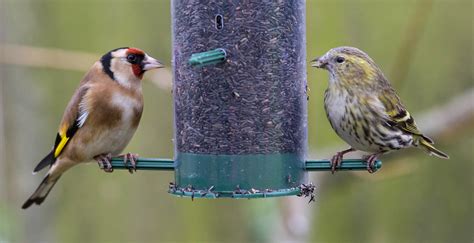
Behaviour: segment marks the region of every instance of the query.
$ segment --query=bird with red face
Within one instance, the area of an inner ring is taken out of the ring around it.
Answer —
[[[141,81],[145,72],[152,69],[162,68],[164,65],[141,50],[136,48],[123,47],[115,49],[103,55],[101,59],[95,63],[85,75],[72,97],[64,112],[52,150],[38,164],[34,170],[34,174],[46,167],[50,168],[39,186],[23,205],[23,210],[34,204],[40,205],[44,200],[60,177],[65,171],[80,163],[96,160],[101,168],[107,172],[112,172],[111,157],[120,156],[124,158],[124,163],[131,162],[130,173],[134,170],[138,155],[130,153],[119,155],[130,141],[137,128],[141,118],[143,109],[143,101]]]

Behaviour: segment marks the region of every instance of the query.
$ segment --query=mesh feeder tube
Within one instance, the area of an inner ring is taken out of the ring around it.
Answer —
[[[308,181],[304,168],[307,139],[306,55],[305,36],[305,0],[286,1],[264,0],[260,1],[174,0],[172,6],[173,53],[175,132],[175,183],[171,185],[170,192],[177,195],[196,197],[263,197],[295,195],[300,192],[299,185]]]

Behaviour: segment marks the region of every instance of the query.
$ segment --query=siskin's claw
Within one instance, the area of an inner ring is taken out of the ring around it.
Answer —
[[[375,153],[377,154],[373,154],[366,158],[368,159],[366,159],[367,165],[367,170],[369,173],[373,173],[376,172],[372,169],[375,165],[375,161],[376,162],[378,156],[382,154],[383,153]]]
[[[337,154],[333,156],[330,162],[331,162],[331,173],[334,174],[336,170],[336,168],[340,166],[342,159],[342,155],[339,151]]]
[[[330,162],[331,164],[331,170],[332,174],[334,174],[336,170],[337,167],[338,169],[341,165],[343,158],[344,154],[354,151],[356,151],[352,148],[351,148],[344,150],[337,153],[332,158]]]

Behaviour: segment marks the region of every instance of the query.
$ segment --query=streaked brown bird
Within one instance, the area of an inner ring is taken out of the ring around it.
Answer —
[[[448,160],[448,155],[435,148],[433,140],[421,133],[413,118],[402,103],[399,97],[375,62],[365,52],[353,47],[338,47],[330,50],[324,55],[312,61],[312,66],[329,70],[329,88],[325,91],[324,104],[327,116],[332,127],[341,138],[352,147],[337,153],[331,160],[333,173],[340,164],[345,153],[357,150],[372,153],[367,158],[367,171],[372,172],[372,167],[379,155],[395,150],[412,147],[418,147],[424,149],[427,153]]]
[[[34,174],[46,167],[50,168],[39,186],[23,205],[23,210],[34,204],[40,205],[44,200],[60,177],[65,171],[80,163],[96,160],[104,171],[109,172],[114,171],[109,160],[114,156],[124,156],[124,162],[130,161],[131,165],[130,172],[134,169],[137,155],[129,153],[123,155],[119,155],[130,141],[138,126],[142,115],[143,107],[142,85],[141,81],[146,71],[164,67],[162,63],[148,55],[140,49],[124,47],[115,49],[107,53],[93,65],[83,78],[67,106],[61,121],[53,148],[48,155],[38,163],[34,170]]]

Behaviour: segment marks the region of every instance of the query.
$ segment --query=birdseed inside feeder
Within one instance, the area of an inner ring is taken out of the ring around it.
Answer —
[[[172,4],[173,27],[174,83],[176,186],[176,194],[182,193],[178,188],[205,191],[212,187],[214,196],[234,196],[239,193],[258,192],[297,194],[296,187],[305,182],[304,163],[307,140],[306,57],[305,38],[305,2],[301,0],[293,1],[278,1],[270,0],[249,2],[212,0],[178,1]]]

